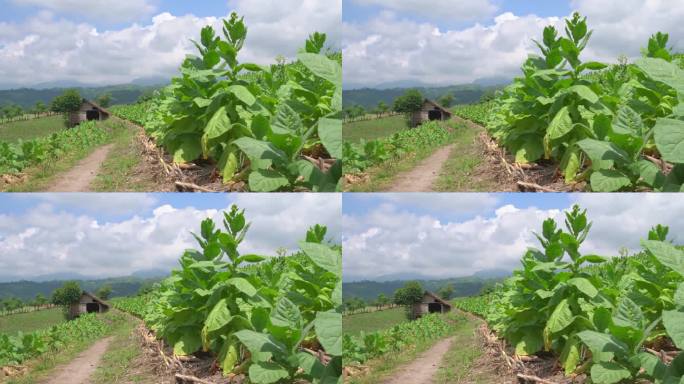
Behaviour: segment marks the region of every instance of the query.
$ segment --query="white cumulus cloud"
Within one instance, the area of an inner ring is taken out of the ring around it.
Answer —
[[[532,232],[540,232],[542,223],[547,218],[553,217],[563,227],[564,215],[561,209],[520,208],[511,204],[499,205],[493,215],[479,215],[466,219],[441,220],[430,214],[415,214],[409,205],[384,202],[362,214],[344,214],[343,219],[344,273],[346,277],[371,279],[386,275],[405,273],[443,278],[470,275],[481,270],[518,268],[521,256],[528,247],[541,247]],[[615,195],[581,194],[573,198],[581,207],[586,208],[593,227],[581,251],[587,254],[617,255],[622,246],[634,252],[640,250],[639,241],[646,237],[650,228],[657,224],[670,225],[670,239],[678,243],[684,243],[684,219],[680,214],[684,208],[684,201],[676,195],[630,194]],[[460,194],[449,194],[456,206]]]

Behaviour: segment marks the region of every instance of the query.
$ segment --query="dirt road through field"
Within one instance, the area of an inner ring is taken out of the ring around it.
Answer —
[[[443,356],[448,352],[453,341],[453,337],[451,337],[440,341],[409,364],[398,368],[390,377],[382,382],[384,384],[426,384],[433,383],[433,379],[439,369]]]
[[[91,382],[90,378],[97,368],[102,357],[106,351],[113,337],[108,337],[98,341],[87,350],[83,352],[79,355],[67,365],[60,368],[55,371],[55,375],[42,384],[85,384]]]
[[[102,164],[106,159],[114,144],[108,144],[97,149],[85,158],[79,161],[77,165],[67,172],[56,177],[57,181],[52,184],[45,192],[89,192],[91,184],[98,174]]]
[[[430,192],[434,191],[433,186],[439,176],[443,165],[449,158],[454,145],[449,145],[439,149],[429,157],[424,160],[417,166],[409,172],[399,174],[396,178],[394,184],[385,192]]]

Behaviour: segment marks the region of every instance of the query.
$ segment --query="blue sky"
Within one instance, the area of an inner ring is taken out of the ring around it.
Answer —
[[[227,0],[206,0],[198,1],[176,0],[153,0],[149,2],[153,8],[147,13],[140,14],[136,17],[132,17],[123,22],[108,22],[99,17],[78,15],[71,11],[64,11],[56,10],[54,11],[59,17],[68,19],[76,22],[86,22],[95,26],[99,29],[120,28],[135,22],[149,22],[153,16],[163,12],[167,12],[179,16],[188,14],[192,14],[199,17],[220,16],[224,16],[228,14],[232,8]],[[35,15],[38,12],[46,9],[46,7],[33,4],[24,4],[20,2],[12,0],[0,0],[0,7],[3,11],[0,14],[0,22],[5,21],[20,22]]]
[[[387,276],[424,276],[434,278],[446,278],[471,275],[479,271],[502,270],[511,271],[520,266],[520,258],[528,248],[541,246],[533,234],[540,231],[544,220],[554,218],[560,227],[564,227],[564,211],[576,204],[587,211],[588,220],[594,224],[580,251],[584,254],[595,254],[609,257],[618,255],[622,247],[633,253],[640,250],[640,240],[646,237],[650,228],[658,224],[670,226],[670,239],[677,244],[684,244],[684,217],[680,214],[684,208],[684,201],[679,194],[550,194],[534,193],[468,194],[457,193],[449,194],[430,193],[426,194],[345,194],[343,198],[343,273],[346,281],[381,278]]]
[[[493,22],[493,17],[504,12],[511,12],[517,15],[524,15],[533,14],[543,17],[568,15],[571,11],[570,0],[497,0],[493,2],[498,10],[489,17],[479,18],[474,21],[487,24]],[[343,0],[343,21],[348,22],[364,22],[370,20],[385,8],[378,5],[360,5],[358,0]],[[442,28],[447,28],[462,27],[472,23],[473,21],[463,22],[457,22],[442,20],[432,17],[421,17],[411,13],[401,12],[397,12],[401,17],[419,22],[431,22]]]
[[[33,209],[40,204],[48,204],[56,211],[60,211],[75,215],[86,215],[100,221],[117,221],[129,219],[135,216],[144,218],[152,215],[154,209],[167,204],[177,209],[194,208],[198,210],[221,209],[228,207],[236,200],[236,196],[232,194],[208,194],[199,198],[194,194],[171,193],[151,193],[147,194],[129,193],[81,193],[47,194],[17,193],[15,194],[0,194],[0,214],[17,215],[22,215]]]
[[[368,212],[384,203],[391,203],[399,210],[418,215],[429,215],[445,222],[467,220],[480,216],[486,218],[491,218],[495,216],[495,210],[503,206],[510,204],[520,209],[537,208],[542,210],[563,209],[570,207],[578,195],[568,194],[537,194],[515,193],[473,193],[441,194],[441,195],[417,193],[409,194],[394,194],[392,199],[388,199],[388,194],[362,193],[343,194],[343,214],[348,215],[361,215]],[[466,204],[460,209],[449,207],[458,205],[462,200]],[[422,200],[424,203],[415,203]]]
[[[126,276],[138,271],[155,270],[169,270],[177,265],[178,258],[186,248],[197,248],[197,243],[190,233],[199,231],[201,221],[209,217],[222,229],[223,211],[229,209],[232,203],[245,210],[245,218],[252,224],[240,250],[245,253],[275,255],[276,249],[283,247],[292,252],[299,248],[298,242],[304,239],[307,229],[317,224],[328,226],[327,238],[339,243],[341,239],[341,196],[337,194],[240,194],[120,193],[60,194],[41,193],[37,194],[0,194],[0,281],[18,280],[58,273],[78,273],[87,270],[89,275],[95,277]]]
[[[126,84],[138,79],[166,80],[178,72],[178,68],[187,55],[198,53],[190,39],[197,40],[203,27],[211,25],[219,32],[222,27],[221,19],[226,18],[234,11],[244,17],[248,32],[247,40],[239,56],[240,61],[261,64],[270,64],[280,55],[293,59],[311,33],[320,32],[328,34],[328,46],[339,48],[341,44],[341,0],[147,0],[0,0],[0,89],[10,89],[54,83],[83,84],[95,86]]]

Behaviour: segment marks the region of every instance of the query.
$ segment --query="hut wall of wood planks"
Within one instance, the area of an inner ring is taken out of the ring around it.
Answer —
[[[412,309],[412,318],[415,319],[422,317],[424,315],[431,313],[446,313],[451,311],[452,305],[441,298],[437,295],[429,291],[426,290],[420,303],[413,304]]]
[[[69,318],[74,318],[78,317],[83,314],[90,313],[103,313],[108,311],[110,307],[105,301],[90,293],[85,291],[84,290],[78,302],[70,305],[69,308]]]
[[[415,112],[411,114],[411,127],[416,127],[428,121],[441,121],[450,120],[452,117],[452,113],[437,103],[429,99],[425,99],[422,106],[421,110]]]
[[[93,102],[85,99],[83,99],[82,105],[78,111],[69,114],[69,126],[73,127],[83,122],[88,121],[100,121],[108,119],[111,113],[104,108]]]

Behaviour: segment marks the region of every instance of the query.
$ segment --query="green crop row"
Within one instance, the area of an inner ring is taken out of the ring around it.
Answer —
[[[447,144],[453,137],[455,129],[436,122],[428,122],[418,127],[400,131],[388,137],[367,142],[363,140],[357,144],[345,142],[343,147],[344,173],[353,173],[362,172],[368,168],[392,159],[399,159],[422,150],[434,148]]]
[[[314,383],[341,383],[342,356],[341,326],[342,320],[341,247],[325,242],[326,228],[316,225],[307,232],[305,239],[299,243],[301,250],[296,255],[287,257],[268,257],[250,254],[242,256],[237,249],[250,229],[243,212],[234,207],[224,214],[222,230],[210,218],[202,222],[200,234],[195,235],[201,249],[186,251],[179,260],[181,267],[162,283],[160,289],[154,294],[145,317],[147,325],[172,346],[176,355],[189,355],[200,352],[214,354],[224,375],[246,373],[251,383],[259,384],[296,382],[302,380]],[[319,358],[322,353],[328,358]]]
[[[152,102],[150,101],[140,102],[140,103],[124,105],[117,105],[113,106],[108,110],[115,115],[123,119],[130,121],[139,125],[144,125],[148,119],[149,113],[152,106]]]
[[[473,104],[459,105],[453,108],[454,114],[461,117],[472,121],[482,125],[486,125],[488,121],[492,108],[494,105],[493,101],[483,102],[484,103]]]
[[[66,154],[96,146],[105,142],[109,136],[108,132],[101,126],[93,122],[86,122],[74,128],[64,130],[42,138],[38,138],[26,141],[20,141],[16,143],[0,142],[0,174],[15,173],[23,171],[27,167],[44,163],[62,157]]]
[[[391,352],[397,353],[417,344],[438,340],[450,334],[459,322],[464,321],[463,315],[451,313],[446,315],[438,314],[428,314],[416,320],[402,323],[385,330],[369,333],[362,333],[358,336],[352,336],[345,334],[343,340],[344,359],[345,365],[356,363],[363,363],[372,358],[378,357]]]
[[[200,55],[187,58],[182,64],[179,75],[149,103],[113,109],[119,116],[144,125],[146,132],[171,154],[174,162],[183,163],[202,160],[214,163],[225,182],[246,180],[250,190],[263,192],[303,190],[320,191],[334,191],[340,189],[342,148],[341,139],[342,77],[341,54],[325,54],[326,35],[317,33],[311,35],[293,63],[281,62],[268,66],[239,62],[238,55],[246,40],[247,28],[242,19],[233,13],[229,20],[224,20],[222,37],[210,25],[202,29],[200,40],[195,43]],[[327,166],[321,166],[319,160],[326,160]]]
[[[576,14],[566,22],[565,36],[559,36],[555,27],[550,26],[544,29],[542,42],[535,41],[543,56],[530,56],[522,67],[523,76],[518,78],[497,97],[487,125],[493,136],[514,155],[517,162],[524,163],[545,159],[557,162],[566,182],[588,181],[592,191],[608,192],[641,190],[668,191],[684,191],[684,148],[681,144],[684,139],[684,73],[677,58],[667,48],[668,34],[657,33],[649,41],[643,57],[632,64],[623,63],[611,66],[598,62],[582,62],[579,57],[588,44],[592,33],[587,26],[586,19]]]
[[[150,303],[152,298],[152,294],[146,294],[133,297],[122,297],[114,298],[108,301],[115,307],[120,310],[131,314],[139,318],[143,318],[148,312],[150,307]]]
[[[479,316],[485,316],[488,312],[492,297],[491,293],[486,295],[458,298],[453,301],[454,306],[464,311],[469,312],[475,314]]]
[[[0,367],[15,364],[20,364],[28,359],[36,357],[49,351],[58,351],[73,344],[96,339],[107,333],[111,327],[111,322],[102,319],[94,314],[85,314],[74,320],[58,324],[48,329],[27,333],[20,333],[15,336],[0,334]]]
[[[680,351],[684,346],[684,250],[667,241],[668,227],[656,226],[649,232],[647,240],[642,240],[643,252],[635,256],[608,258],[592,254],[584,255],[579,250],[591,227],[584,212],[576,206],[566,213],[565,230],[558,228],[554,219],[547,219],[543,224],[542,233],[536,235],[543,249],[529,249],[522,258],[522,269],[516,271],[491,297],[487,320],[494,330],[514,347],[517,355],[528,355],[546,351],[557,355],[567,375],[586,371],[590,374],[592,382],[597,384],[630,383],[646,380],[659,384],[680,383],[684,378],[684,354]],[[648,351],[663,348],[676,353],[676,357],[669,364]]]

